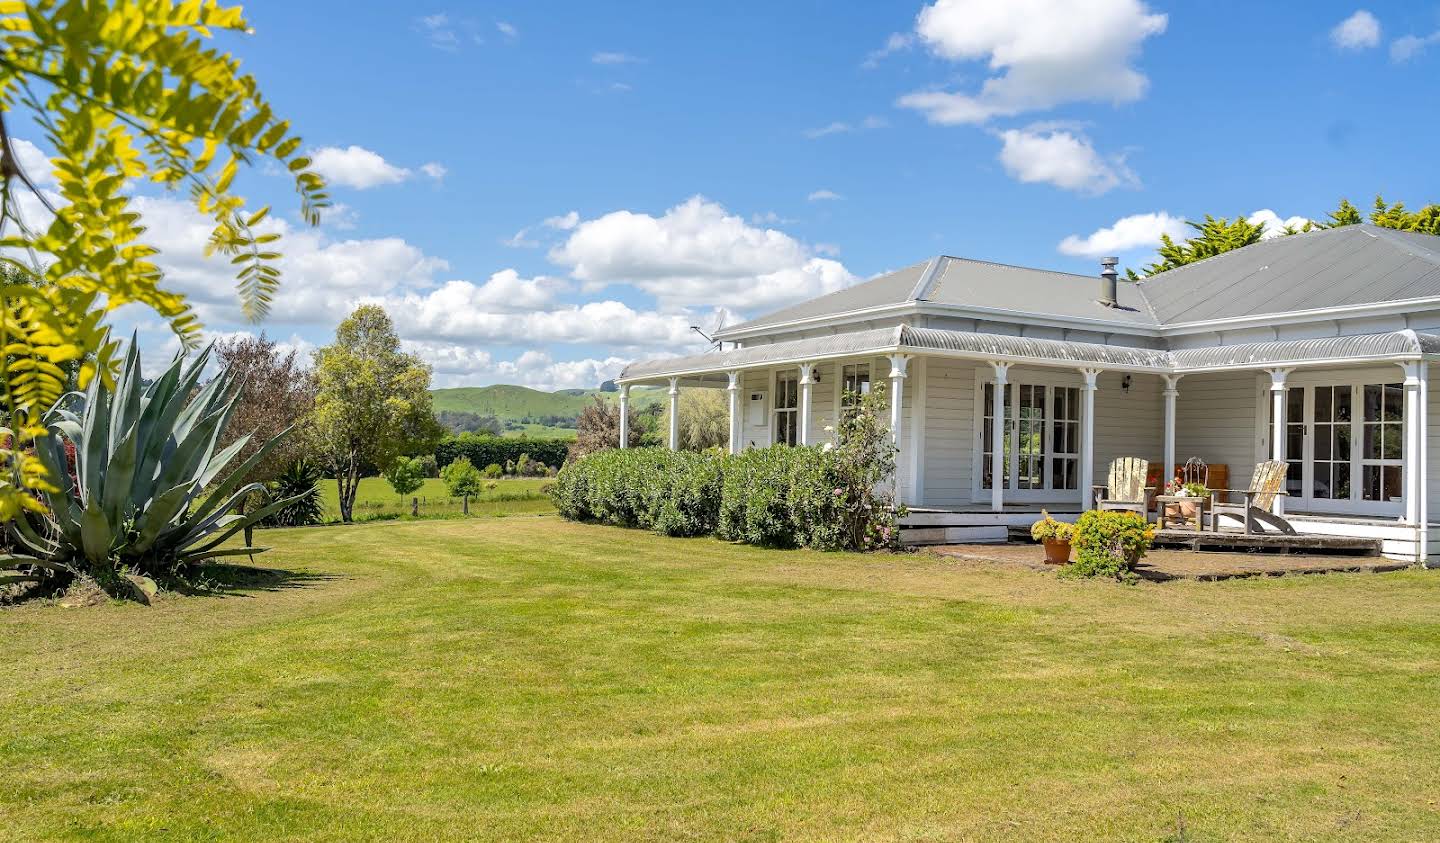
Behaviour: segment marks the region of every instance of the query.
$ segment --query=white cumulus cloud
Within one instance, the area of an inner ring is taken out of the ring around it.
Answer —
[[[1006,130],[998,133],[1002,143],[999,159],[1007,173],[1024,183],[1047,183],[1064,189],[1093,194],[1103,193],[1118,186],[1135,184],[1139,181],[1120,156],[1103,156],[1097,152],[1089,139],[1080,133],[1053,127],[1036,126],[1023,129]]]
[[[389,163],[378,153],[357,145],[345,147],[322,147],[309,151],[313,169],[331,184],[363,190],[383,185],[400,183],[414,176],[414,171]],[[421,174],[437,181],[442,181],[448,170],[438,162],[429,162],[418,167]]]
[[[697,195],[657,216],[622,209],[577,224],[565,242],[549,251],[550,259],[593,289],[612,284],[630,284],[656,297],[663,309],[692,306],[709,307],[723,305],[739,311],[779,306],[839,289],[858,281],[840,262],[820,257],[815,249],[776,229],[755,227],[718,204]]]
[[[844,199],[841,195],[833,191],[826,189],[822,189],[811,192],[807,197],[807,201],[834,201]]]
[[[1330,40],[1337,48],[1351,50],[1369,49],[1377,46],[1381,39],[1381,26],[1376,17],[1367,10],[1360,9],[1335,26],[1330,32]]]
[[[1269,208],[1257,210],[1246,218],[1252,224],[1264,223],[1267,227],[1261,239],[1268,239],[1284,235],[1287,228],[1300,230],[1310,221],[1308,217],[1298,216],[1283,218]]]
[[[1390,49],[1390,56],[1392,60],[1398,63],[1406,62],[1417,57],[1430,47],[1440,43],[1440,29],[1425,36],[1406,35],[1396,39],[1392,43]]]
[[[986,0],[939,0],[921,10],[914,29],[920,41],[939,57],[956,62],[984,61],[993,74],[974,92],[927,90],[904,95],[898,104],[922,112],[931,122],[943,124],[981,124],[995,117],[1012,116],[1077,101],[1124,103],[1139,99],[1146,91],[1149,79],[1131,64],[1145,40],[1166,30],[1167,15],[1152,13],[1142,0],[1009,0],[1003,3]]]
[[[1184,237],[1188,229],[1184,220],[1165,211],[1125,216],[1110,226],[1100,228],[1085,237],[1070,234],[1059,243],[1058,250],[1063,254],[1080,257],[1098,257],[1110,255],[1118,255],[1140,249],[1152,249],[1160,244],[1162,235],[1168,235],[1174,238]]]

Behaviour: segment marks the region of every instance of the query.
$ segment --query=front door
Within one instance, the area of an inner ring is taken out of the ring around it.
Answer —
[[[1006,384],[1004,390],[1004,434],[1001,446],[1005,499],[1019,502],[1061,500],[1071,497],[1079,489],[1080,388],[1061,384],[1020,381]],[[993,404],[995,383],[986,381],[976,397],[983,402],[979,474],[983,491],[993,488]]]

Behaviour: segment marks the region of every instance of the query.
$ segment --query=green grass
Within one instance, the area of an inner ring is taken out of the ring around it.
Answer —
[[[1440,727],[1440,574],[1413,572],[1125,586],[929,556],[868,556],[769,551],[563,522],[552,516],[381,524],[267,533],[265,564],[284,571],[219,597],[174,597],[151,608],[113,604],[79,610],[38,603],[0,611],[0,771],[0,838],[410,840],[451,839],[948,839],[1139,840],[1189,840],[1423,840],[1437,837]]]
[[[532,439],[575,439],[578,433],[577,429],[529,423],[521,425],[520,429],[508,429],[501,432],[503,437],[515,438],[524,437]]]
[[[419,510],[421,518],[460,516],[463,509],[462,499],[450,496],[443,481],[438,478],[429,478],[418,492],[403,497],[396,494],[382,476],[361,479],[356,496],[354,518],[358,521],[399,517],[410,518],[411,497],[420,498]],[[549,513],[555,510],[548,497],[540,489],[552,480],[548,478],[504,478],[493,481],[496,488],[487,488],[470,501],[470,514],[475,515],[503,515]],[[327,520],[339,520],[338,489],[334,479],[327,479],[320,484]]]

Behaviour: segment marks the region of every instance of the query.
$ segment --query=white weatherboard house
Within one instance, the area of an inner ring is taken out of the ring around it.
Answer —
[[[1227,489],[1245,489],[1258,461],[1286,460],[1288,496],[1276,504],[1299,532],[1380,539],[1387,557],[1439,563],[1430,493],[1440,477],[1428,419],[1437,406],[1428,389],[1430,366],[1440,358],[1440,237],[1357,225],[1271,239],[1135,283],[1116,281],[1112,259],[1100,278],[941,256],[723,330],[716,337],[734,347],[709,353],[633,363],[620,376],[622,402],[633,384],[667,385],[673,404],[681,387],[728,389],[732,451],[775,443],[817,444],[826,438],[847,390],[888,387],[899,459],[898,491],[912,511],[907,539],[926,541],[1002,539],[1007,525],[1029,524],[1039,507],[1072,514],[1086,507],[1087,491],[1117,456],[1143,457],[1164,466],[1164,478],[1191,456],[1228,469]]]

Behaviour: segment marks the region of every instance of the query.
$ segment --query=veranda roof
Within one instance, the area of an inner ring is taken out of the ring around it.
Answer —
[[[676,377],[700,376],[739,369],[877,354],[912,353],[1053,366],[1068,365],[1164,374],[1333,363],[1417,360],[1425,356],[1440,356],[1440,336],[1407,330],[1374,334],[1252,343],[1190,349],[1164,350],[907,326],[903,325],[684,356],[633,362],[620,374],[621,383]]]

